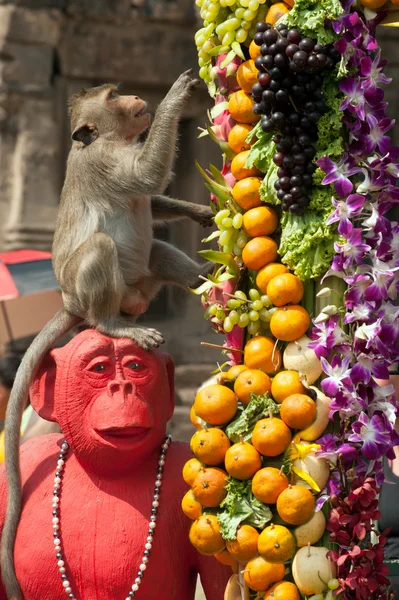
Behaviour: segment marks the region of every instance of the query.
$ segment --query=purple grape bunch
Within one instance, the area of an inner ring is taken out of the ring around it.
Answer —
[[[278,167],[278,179],[275,183],[276,194],[282,204],[282,209],[301,216],[309,204],[313,174],[316,169],[313,160],[316,154],[315,143],[317,139],[317,123],[326,109],[323,97],[323,71],[332,69],[340,59],[340,55],[332,45],[323,46],[312,39],[304,36],[296,29],[287,29],[285,25],[274,26],[260,21],[256,27],[255,43],[260,47],[261,56],[255,59],[255,65],[258,70],[258,82],[253,86],[252,95],[254,103],[253,112],[262,116],[261,123],[262,130],[267,133],[275,133],[273,139],[276,144],[276,152],[272,160]]]

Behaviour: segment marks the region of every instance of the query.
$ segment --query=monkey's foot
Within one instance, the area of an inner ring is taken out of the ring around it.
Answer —
[[[211,208],[210,207],[204,206],[200,213],[195,216],[195,220],[200,224],[205,227],[208,227],[213,225],[213,220],[214,214]]]
[[[208,262],[201,265],[200,266],[200,271],[199,275],[191,285],[187,286],[193,289],[195,289],[201,285],[203,284],[203,280],[199,276],[206,277],[213,272],[214,267],[214,263]]]
[[[129,324],[129,321],[121,317],[116,317],[104,320],[97,325],[97,329],[103,333],[112,337],[121,338],[128,338],[144,349],[149,350],[154,347],[159,347],[159,345],[164,343],[164,339],[161,333],[156,330],[151,328],[139,327],[133,324]]]

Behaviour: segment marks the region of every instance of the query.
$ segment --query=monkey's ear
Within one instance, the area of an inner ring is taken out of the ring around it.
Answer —
[[[96,126],[93,124],[84,123],[76,127],[72,133],[72,140],[82,142],[85,146],[89,145],[97,139],[99,135]]]
[[[56,421],[54,401],[56,378],[56,364],[55,357],[56,351],[54,350],[44,358],[34,379],[30,389],[29,395],[31,403],[35,411],[44,419],[50,421]]]

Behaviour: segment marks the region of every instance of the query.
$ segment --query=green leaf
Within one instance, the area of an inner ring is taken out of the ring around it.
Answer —
[[[327,27],[325,23],[326,19],[333,20],[337,20],[344,12],[341,4],[339,0],[296,0],[293,9],[280,20],[290,27],[295,27],[301,30],[301,33],[306,36],[317,37],[317,41],[321,44],[329,44],[334,42],[338,37],[331,27]]]
[[[224,186],[229,187],[224,177],[220,171],[213,165],[211,163],[209,168],[216,182]]]
[[[229,103],[227,101],[225,102],[221,102],[216,105],[209,111],[211,116],[212,120],[214,119],[226,110],[228,110]]]
[[[236,443],[239,442],[242,436],[245,441],[250,441],[252,437],[252,432],[257,422],[261,419],[269,416],[269,411],[271,410],[273,414],[278,414],[280,409],[278,404],[277,404],[266,394],[263,396],[256,396],[252,394],[250,402],[240,415],[226,427],[226,434],[232,442]]]
[[[242,522],[262,530],[272,518],[272,514],[268,506],[256,499],[252,493],[252,481],[239,481],[229,476],[226,487],[227,495],[219,507],[223,510],[218,515],[218,521],[221,527],[221,532],[224,539],[233,541],[232,540],[236,539],[236,532],[238,527]]]
[[[216,230],[215,231],[211,233],[208,237],[201,240],[202,243],[207,243],[219,237],[221,232],[222,231]]]
[[[237,41],[233,41],[231,45],[232,50],[234,51],[236,55],[237,55],[244,61],[246,60],[245,55],[244,55],[240,45]]]
[[[199,139],[205,137],[209,135],[209,133],[207,129],[203,130],[201,132],[197,137],[197,139]]]
[[[202,250],[197,253],[207,260],[214,263],[218,264],[222,264],[228,267],[233,275],[237,276],[239,271],[238,267],[233,258],[230,254],[224,253],[219,251],[209,250]]]
[[[206,53],[213,57],[224,53],[228,51],[229,47],[221,45],[217,45],[219,46],[216,46],[209,51]]]
[[[227,55],[226,57],[220,65],[220,68],[223,69],[233,60],[235,59],[236,53],[234,50],[231,50]]]
[[[207,281],[197,288],[188,288],[190,292],[196,295],[201,295],[205,292],[214,287],[214,285],[211,281]]]
[[[263,134],[263,132],[261,128],[261,121],[259,121],[256,125],[249,133],[245,141],[249,144],[251,143],[254,136],[259,137],[259,134]]]
[[[326,219],[331,209],[324,214],[313,211],[308,211],[302,216],[296,216],[289,213],[283,213],[281,220],[281,235],[279,252],[282,262],[303,281],[313,278],[318,278],[324,275],[330,267],[334,253],[334,243],[338,238],[335,227],[327,226]]]

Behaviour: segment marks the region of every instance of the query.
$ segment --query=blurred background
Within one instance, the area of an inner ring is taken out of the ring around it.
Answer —
[[[194,0],[0,0],[0,352],[7,352],[9,348],[22,352],[32,337],[60,306],[60,296],[52,279],[49,254],[70,141],[70,133],[66,109],[68,96],[80,89],[107,82],[123,82],[122,93],[133,93],[147,99],[153,111],[178,75],[188,68],[198,69],[193,35],[199,25]],[[223,358],[219,351],[199,346],[201,341],[221,343],[204,318],[199,298],[181,290],[166,288],[152,305],[144,320],[161,329],[167,341],[165,345],[176,361],[176,411],[172,427],[175,439],[188,440],[192,432],[188,414],[196,389]],[[220,166],[220,150],[207,138],[197,140],[198,127],[205,125],[211,101],[203,84],[187,105],[180,129],[179,155],[175,167],[175,177],[168,191],[171,196],[193,202],[208,203],[208,194],[194,164],[196,158],[203,167],[213,163]],[[381,28],[379,35],[384,57],[389,61],[387,72],[396,82],[387,88],[386,97],[390,104],[390,117],[399,117],[399,29]],[[188,220],[159,229],[156,235],[173,243],[194,258],[207,231]],[[399,128],[393,134],[399,144]]]

